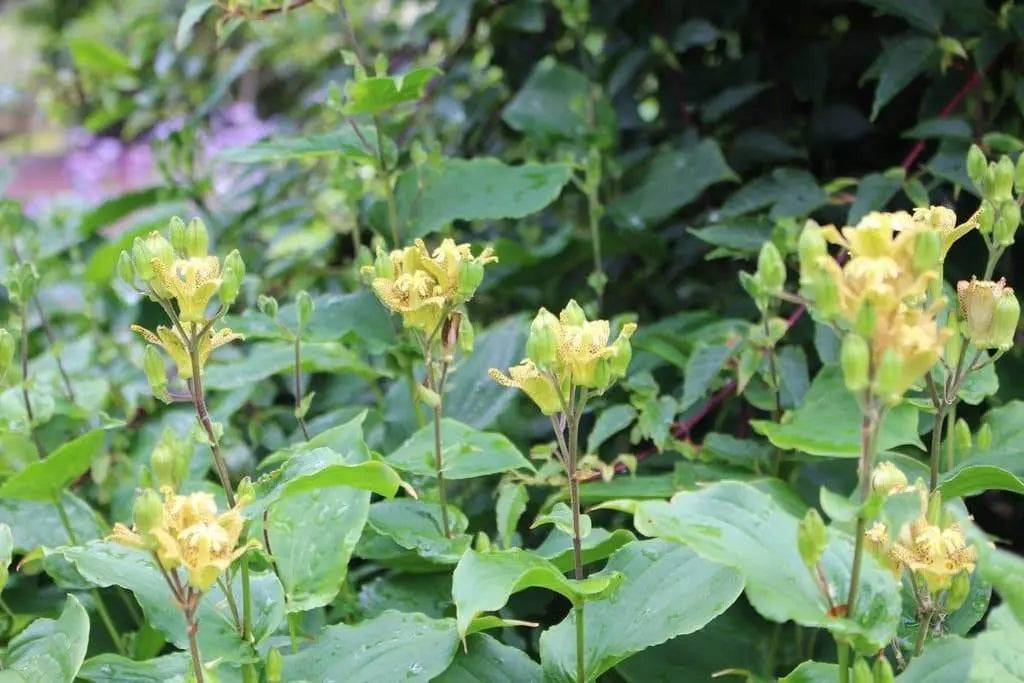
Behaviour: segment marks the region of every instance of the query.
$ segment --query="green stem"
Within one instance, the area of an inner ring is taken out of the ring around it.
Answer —
[[[401,244],[401,232],[399,228],[399,222],[395,192],[392,175],[387,166],[384,149],[382,126],[379,115],[375,115],[373,119],[375,127],[377,141],[377,163],[378,171],[384,184],[385,194],[387,205],[389,227],[392,235],[393,247],[397,249]]]
[[[204,683],[204,676],[197,637],[198,629],[198,624],[195,617],[197,605],[197,601],[190,597],[189,601],[191,604],[186,608],[185,613],[187,624],[187,631],[189,642],[189,647],[194,671],[196,679],[196,683]]]
[[[956,402],[949,409],[946,420],[946,452],[946,468],[948,472],[954,468],[954,431],[956,416]]]
[[[437,394],[437,403],[433,408],[433,421],[435,468],[437,478],[439,502],[441,507],[441,513],[443,530],[446,537],[451,538],[452,532],[446,505],[446,489],[444,476],[442,455],[443,451],[441,425],[443,406],[443,394],[445,381],[447,376],[448,366],[447,362],[442,363],[439,376],[435,377],[429,357],[426,362],[428,375],[430,379],[431,389]]]
[[[598,285],[597,292],[599,299],[602,295],[607,278],[603,270],[603,263],[600,230],[601,209],[598,194],[598,188],[589,177],[587,184],[588,220],[591,237],[594,265],[595,280]]]
[[[930,470],[929,489],[933,490],[937,487],[937,483],[940,460],[941,440],[943,422],[946,416],[947,408],[943,402],[937,408],[932,434],[930,452]]]
[[[1002,247],[991,245],[989,247],[989,253],[984,274],[983,280],[991,280],[995,269],[1005,249]]]
[[[411,367],[405,370],[405,378],[418,427],[421,427],[425,425],[426,420],[421,408],[419,399],[417,395],[416,388],[417,383]]]
[[[577,662],[577,683],[586,683],[585,666],[585,645],[584,622],[584,603],[581,603],[574,607],[575,614]]]
[[[921,624],[920,622],[914,650],[914,656],[917,657],[921,652],[926,641],[928,633],[931,627],[931,624],[934,613],[932,610],[927,610],[924,615]]]
[[[301,340],[298,334],[295,336],[294,349],[294,359],[295,363],[294,380],[295,407],[296,411],[295,415],[306,442],[310,440],[310,435],[305,421],[304,416],[300,415],[300,409],[302,400],[301,369]]]
[[[837,639],[836,644],[837,648],[839,671],[839,683],[850,683],[850,647],[848,643]]]
[[[579,484],[577,469],[579,433],[580,422],[587,398],[585,389],[579,398],[570,406],[568,415],[569,429],[567,445],[568,450],[566,459],[572,518],[573,536],[572,540],[574,565],[574,576],[577,581],[585,578],[581,545]],[[575,609],[577,660],[577,683],[586,683],[585,666],[584,603],[581,602]]]
[[[28,314],[27,303],[22,305],[21,312],[20,349],[21,370],[22,374],[21,388],[27,419],[28,429],[37,449],[39,459],[45,458],[45,453],[41,441],[35,429],[35,420],[28,389],[28,363],[29,359],[27,318]]]

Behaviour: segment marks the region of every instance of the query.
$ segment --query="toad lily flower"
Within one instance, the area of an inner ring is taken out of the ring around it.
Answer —
[[[163,349],[171,358],[176,365],[179,376],[186,380],[194,378],[193,368],[187,344],[176,327],[170,328],[163,326],[158,326],[155,333],[138,325],[132,325],[131,329],[139,334],[148,342]],[[239,339],[244,339],[243,335],[234,332],[227,328],[214,332],[208,329],[198,341],[197,351],[199,371],[201,373],[212,350]]]
[[[133,512],[134,524],[132,529],[118,522],[108,539],[128,546],[152,551],[165,571],[174,571],[182,567],[187,574],[188,584],[200,592],[207,592],[219,576],[225,572],[232,563],[251,548],[260,546],[255,540],[238,546],[243,524],[240,508],[249,501],[240,498],[235,508],[219,514],[212,495],[205,492],[183,495],[175,494],[170,487],[163,487],[163,503],[152,490],[144,491],[138,498]]]
[[[972,279],[970,282],[960,281],[957,285],[957,291],[962,334],[978,348],[996,348],[1004,351],[1010,348],[1013,344],[1020,313],[1020,306],[1013,289],[1005,285],[1005,278],[995,282]]]
[[[206,321],[205,313],[210,301],[219,290],[222,282],[221,277],[220,262],[214,255],[175,260],[169,267],[155,259],[151,263],[156,279],[161,286],[178,305],[179,317],[182,323],[202,323]]]
[[[529,360],[525,360],[520,364],[509,369],[509,376],[493,368],[489,370],[490,377],[503,386],[517,388],[523,391],[540,409],[544,415],[551,415],[561,412],[569,400],[569,386],[567,381],[561,380],[558,391],[550,378]]]

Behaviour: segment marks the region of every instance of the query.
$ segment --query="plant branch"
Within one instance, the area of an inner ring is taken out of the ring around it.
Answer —
[[[27,304],[23,303],[21,309],[20,351],[21,371],[22,375],[21,389],[29,431],[34,442],[40,459],[45,458],[45,452],[34,425],[35,420],[27,384],[28,380],[28,345],[27,322]]]
[[[301,380],[301,340],[299,335],[296,335],[294,345],[294,359],[295,363],[294,380],[295,408],[295,415],[300,428],[306,441],[310,441],[310,435],[304,417],[304,415],[300,414],[303,395]]]
[[[959,105],[969,92],[980,84],[986,69],[982,68],[974,71],[971,76],[957,92],[947,102],[938,113],[937,118],[945,118]],[[910,150],[901,163],[901,167],[908,172],[925,148],[925,140],[919,140]]]

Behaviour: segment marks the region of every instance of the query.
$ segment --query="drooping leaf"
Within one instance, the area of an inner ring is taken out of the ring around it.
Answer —
[[[68,594],[60,617],[56,620],[44,618],[35,621],[11,640],[0,660],[2,670],[18,675],[24,682],[72,683],[81,667],[88,646],[90,626],[88,614],[74,595]]]
[[[346,102],[342,110],[346,115],[368,114],[378,114],[400,104],[415,101],[421,98],[426,87],[430,81],[442,72],[435,67],[419,67],[399,76],[375,76],[349,81],[346,90]]]
[[[585,669],[587,680],[593,680],[632,654],[664,642],[673,637],[697,631],[728,608],[739,596],[743,588],[743,581],[736,569],[703,559],[691,549],[671,542],[655,539],[631,543],[617,550],[601,573],[619,572],[625,577],[619,586],[605,598],[588,603],[584,609]],[[575,612],[570,612],[567,618],[541,635],[540,648],[546,681],[571,683],[576,680]],[[685,583],[674,579],[681,575],[686,577]],[[632,624],[631,628],[622,629],[624,623]]]
[[[531,526],[533,528],[547,524],[553,524],[556,529],[566,534],[573,534],[572,512],[567,504],[563,502],[557,502],[548,513],[538,515]],[[579,516],[580,538],[584,539],[589,535],[592,525],[590,517],[582,512]]]
[[[859,0],[864,4],[871,6],[887,14],[901,17],[910,24],[928,33],[935,34],[939,32],[943,17],[943,4],[934,0]]]
[[[931,39],[914,35],[888,42],[875,61],[864,75],[864,78],[878,78],[870,119],[874,120],[883,107],[888,103],[936,60],[939,53],[935,42]]]
[[[219,158],[229,162],[244,164],[254,164],[326,157],[338,158],[343,157],[366,163],[375,162],[377,155],[377,134],[374,128],[366,126],[361,127],[357,130],[351,126],[343,126],[333,132],[307,135],[299,137],[285,138],[275,138],[238,147],[227,148],[219,153]],[[387,138],[384,142],[386,157],[395,154],[393,141]]]
[[[532,464],[525,458],[508,438],[498,432],[486,432],[467,425],[450,418],[443,418],[441,424],[442,454],[442,468],[445,478],[453,480],[465,479],[518,469],[535,470]],[[434,428],[432,424],[420,429],[395,451],[385,458],[388,463],[399,470],[427,477],[436,477]]]
[[[513,546],[512,539],[519,521],[525,511],[528,500],[528,494],[525,486],[520,483],[509,483],[500,487],[495,507],[497,531],[501,540],[502,547],[509,548]]]
[[[78,477],[89,469],[93,459],[97,455],[104,443],[104,430],[96,429],[65,443],[43,460],[33,463],[11,477],[0,486],[0,498],[39,501],[53,501],[59,493]]]
[[[628,529],[616,529],[611,531],[597,526],[581,541],[581,555],[585,566],[605,559],[624,545],[636,540],[634,535]],[[571,535],[559,529],[553,529],[544,540],[533,552],[551,562],[563,572],[571,572],[574,566],[574,556]]]
[[[882,210],[903,186],[903,172],[898,173],[872,173],[864,176],[860,181],[856,198],[849,211],[846,223],[850,225],[855,225],[866,215],[871,211]]]
[[[719,374],[733,354],[733,349],[723,344],[719,345],[698,347],[691,355],[687,363],[684,375],[684,386],[683,395],[679,406],[680,410],[685,410],[706,394]]]
[[[979,465],[967,464],[952,471],[943,473],[940,478],[939,489],[944,499],[960,498],[980,494],[987,490],[1001,490],[1024,494],[1024,482],[1021,478],[1002,468],[990,465]]]
[[[412,571],[433,571],[456,564],[470,543],[471,537],[464,533],[468,526],[468,519],[450,504],[447,509],[453,535],[450,539],[444,535],[440,506],[429,502],[404,498],[376,502],[371,505],[366,529],[356,548],[356,554],[363,558],[375,560],[385,566]]]
[[[85,661],[79,673],[79,678],[90,683],[186,683],[190,670],[189,654],[181,652],[141,661],[136,661],[111,653],[100,654]]]
[[[619,573],[610,573],[581,580],[567,579],[556,566],[532,552],[518,548],[483,552],[467,550],[454,570],[452,592],[457,611],[458,632],[464,635],[477,615],[501,609],[512,594],[527,588],[540,587],[561,594],[575,604],[594,599],[614,589],[621,577]]]
[[[483,681],[498,683],[534,683],[541,680],[540,666],[529,657],[523,650],[503,644],[486,634],[478,633],[468,637],[466,651],[460,648],[448,669],[433,682],[437,683],[476,683]]]
[[[428,682],[449,668],[460,641],[452,619],[432,619],[424,615],[387,611],[379,616],[353,626],[342,624],[325,627],[312,645],[298,653],[284,656],[282,683],[297,683],[309,681],[326,681],[341,675],[347,683],[382,683],[386,681]]]
[[[636,409],[630,404],[618,404],[601,410],[587,439],[587,453],[596,453],[599,447],[612,436],[627,428],[637,417]]]
[[[186,48],[191,42],[194,28],[202,19],[205,14],[214,4],[214,0],[189,0],[179,20],[175,37],[174,45],[176,50],[180,51]]]

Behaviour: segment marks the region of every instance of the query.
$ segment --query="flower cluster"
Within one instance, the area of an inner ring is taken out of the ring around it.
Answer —
[[[815,315],[844,332],[843,367],[847,385],[854,391],[871,390],[873,394],[889,402],[897,400],[938,361],[951,331],[938,325],[936,315],[944,303],[926,296],[950,245],[970,228],[957,227],[951,211],[937,206],[911,215],[905,212],[868,214],[855,226],[837,230],[834,226],[820,227],[808,223],[800,238],[801,289],[812,302]],[[842,266],[827,253],[827,242],[841,246],[849,256]]]
[[[570,301],[557,317],[545,309],[540,309],[532,324],[526,346],[527,358],[509,370],[508,376],[493,367],[489,372],[490,376],[502,385],[521,389],[535,402],[544,414],[550,415],[563,411],[574,387],[580,387],[600,393],[625,375],[631,356],[630,339],[636,329],[636,323],[625,323],[614,342],[610,343],[610,323],[606,320],[588,321],[583,310],[574,300]]]
[[[235,507],[220,514],[211,493],[201,492],[184,495],[177,494],[169,487],[162,487],[163,500],[151,489],[144,491],[137,499],[134,510],[134,523],[131,529],[120,523],[116,524],[109,539],[131,547],[152,551],[165,571],[173,571],[182,568],[186,571],[188,586],[205,593],[234,560],[259,543],[252,540],[242,546],[238,546],[243,524],[241,508],[247,501],[241,497]]]
[[[238,251],[234,250],[221,262],[217,257],[208,254],[209,240],[207,230],[200,220],[194,219],[186,226],[182,220],[174,217],[170,224],[170,241],[155,230],[145,238],[136,238],[131,254],[122,251],[118,265],[119,274],[124,281],[134,286],[138,279],[146,285],[144,291],[163,306],[170,319],[171,325],[157,327],[155,332],[134,324],[132,328],[151,344],[164,350],[176,365],[179,376],[187,380],[202,370],[212,350],[243,337],[229,329],[213,330],[213,324],[237,298],[246,268]],[[151,361],[146,369],[154,388],[161,384],[162,368]],[[211,315],[208,311],[215,296],[219,299],[219,309]]]
[[[1004,278],[996,282],[982,281],[973,278],[969,281],[958,281],[957,288],[961,334],[979,349],[993,348],[1005,351],[1013,345],[1016,330],[1020,315],[1020,306],[1012,288],[1006,286]]]
[[[948,518],[941,508],[941,500],[935,492],[930,499],[923,481],[909,486],[906,476],[891,463],[885,462],[876,467],[872,474],[872,488],[883,497],[913,490],[919,495],[921,508],[918,518],[905,525],[894,536],[884,522],[877,522],[865,532],[866,545],[878,559],[898,577],[906,570],[921,580],[931,593],[949,589],[955,579],[963,573],[968,574],[975,569],[976,548],[968,544],[958,523]]]
[[[366,266],[361,270],[381,302],[394,312],[400,314],[406,327],[431,335],[438,331],[441,324],[456,308],[471,298],[483,279],[484,265],[498,261],[490,247],[486,248],[474,257],[469,244],[456,244],[452,239],[446,239],[431,253],[422,240],[416,240],[413,246],[387,253],[379,249],[373,266]]]

